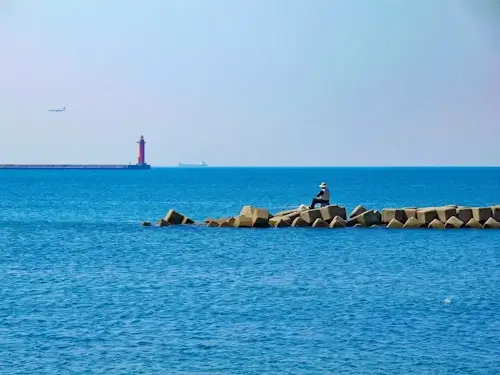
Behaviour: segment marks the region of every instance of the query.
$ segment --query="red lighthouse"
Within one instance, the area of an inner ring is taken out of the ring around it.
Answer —
[[[138,165],[144,165],[146,164],[145,155],[145,143],[146,143],[143,136],[141,135],[140,139],[137,143],[139,144],[138,155]]]

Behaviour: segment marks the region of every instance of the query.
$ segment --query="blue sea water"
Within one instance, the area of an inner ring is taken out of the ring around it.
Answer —
[[[147,171],[0,171],[0,374],[460,374],[496,374],[500,373],[500,230],[455,230],[319,229],[308,228],[254,229],[186,227],[140,228],[140,220],[156,221],[171,207],[199,220],[209,216],[235,215],[245,203],[265,207],[274,211],[309,203],[322,180],[328,181],[334,201],[351,209],[360,204],[373,208],[454,204],[479,205],[499,204],[500,168],[166,168]]]

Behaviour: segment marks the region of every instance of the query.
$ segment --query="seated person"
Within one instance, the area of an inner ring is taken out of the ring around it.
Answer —
[[[322,207],[330,204],[329,200],[330,198],[330,193],[326,183],[322,182],[319,186],[321,189],[320,191],[312,201],[311,206],[310,204],[310,209],[313,209],[318,202]]]

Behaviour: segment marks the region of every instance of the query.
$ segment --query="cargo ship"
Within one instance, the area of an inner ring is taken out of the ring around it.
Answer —
[[[142,170],[151,169],[151,165],[146,163],[145,154],[145,141],[142,135],[137,143],[139,144],[139,152],[137,164],[0,164],[0,169],[123,169]]]
[[[183,163],[179,162],[178,165],[180,167],[206,167],[208,166],[206,162],[205,161],[201,161],[203,162],[193,164],[185,163]]]

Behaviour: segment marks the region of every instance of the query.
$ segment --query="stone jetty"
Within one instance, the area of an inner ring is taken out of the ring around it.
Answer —
[[[241,211],[236,216],[217,218],[207,218],[202,222],[198,222],[171,208],[163,218],[159,219],[155,226],[164,227],[174,225],[202,225],[210,227],[257,228],[309,227],[314,228],[376,227],[397,228],[425,228],[442,229],[475,228],[500,229],[500,205],[480,207],[471,207],[451,205],[436,207],[429,207],[385,208],[380,211],[359,205],[348,213],[346,206],[332,205],[311,209],[304,205],[272,214],[266,209],[248,205],[242,207]],[[154,226],[148,221],[142,223],[143,226]]]

